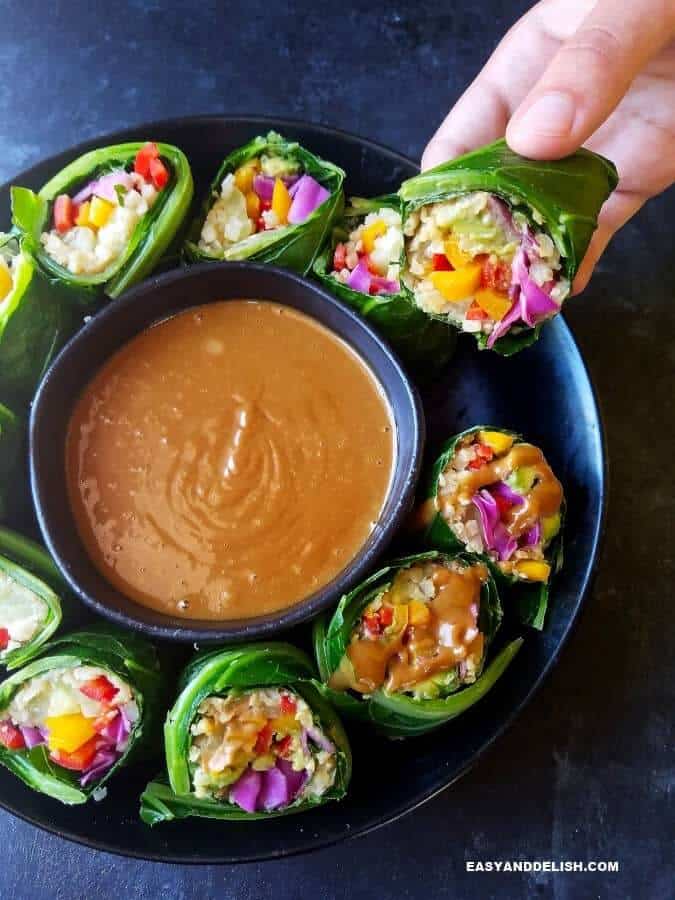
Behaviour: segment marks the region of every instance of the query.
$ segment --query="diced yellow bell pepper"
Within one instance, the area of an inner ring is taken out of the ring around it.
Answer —
[[[475,295],[475,299],[478,305],[495,321],[501,320],[506,314],[512,306],[512,302],[507,295],[496,291],[490,288],[480,288]]]
[[[473,257],[460,249],[455,238],[451,237],[444,242],[444,248],[446,256],[455,270],[462,268],[468,265],[472,262]]]
[[[514,569],[517,574],[530,581],[546,582],[549,577],[551,569],[548,563],[534,560],[522,560],[515,563]]]
[[[249,191],[246,195],[246,208],[248,217],[256,221],[259,219],[261,209],[259,196],[254,191]]]
[[[294,715],[283,715],[283,714],[269,721],[273,731],[279,733],[284,733],[296,731],[300,729],[300,724]]]
[[[89,219],[91,224],[98,228],[103,227],[108,220],[114,208],[114,204],[95,195],[92,199],[89,211]]]
[[[90,211],[91,205],[89,201],[85,201],[80,206],[74,223],[78,226],[88,226],[91,224],[90,219]]]
[[[91,720],[86,718],[80,713],[76,713],[45,718],[45,724],[49,732],[48,739],[48,745],[51,750],[59,750],[69,753],[73,752],[93,737],[96,733]]]
[[[234,174],[235,185],[245,195],[251,192],[255,175],[260,171],[260,163],[257,158],[248,161],[238,168]]]
[[[369,225],[364,227],[361,238],[365,252],[370,253],[373,251],[376,239],[386,233],[387,227],[384,221],[380,219],[378,219]]]
[[[288,215],[292,201],[289,192],[281,178],[276,178],[273,191],[272,202],[271,208],[280,224],[286,224]]]
[[[0,301],[4,300],[11,290],[13,285],[13,282],[11,274],[6,264],[0,262]]]
[[[417,625],[427,625],[431,615],[429,608],[424,602],[414,599],[409,602],[408,606],[409,614],[408,612],[409,623],[414,626]]]
[[[430,278],[436,290],[449,302],[455,302],[462,301],[474,295],[480,285],[482,266],[478,263],[473,263],[452,271],[435,271],[431,273]]]
[[[514,440],[513,436],[495,431],[478,431],[477,438],[479,442],[486,445],[492,449],[495,454],[501,454],[507,452],[513,444]]]

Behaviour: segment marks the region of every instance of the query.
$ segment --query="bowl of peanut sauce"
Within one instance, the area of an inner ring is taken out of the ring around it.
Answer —
[[[330,607],[372,568],[409,512],[419,475],[424,439],[424,421],[418,394],[387,344],[358,316],[317,285],[291,272],[249,263],[204,264],[152,278],[96,314],[59,355],[43,379],[33,405],[30,424],[31,489],[43,538],[75,594],[99,614],[157,637],[187,641],[248,639],[293,626]]]

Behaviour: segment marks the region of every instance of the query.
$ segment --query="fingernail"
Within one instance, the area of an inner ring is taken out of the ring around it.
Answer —
[[[576,105],[573,98],[566,92],[550,92],[542,95],[528,108],[512,122],[512,127],[522,138],[536,134],[553,137],[565,137],[569,135],[573,128],[576,112]]]

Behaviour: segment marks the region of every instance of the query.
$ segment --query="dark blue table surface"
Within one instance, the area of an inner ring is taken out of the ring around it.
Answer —
[[[599,578],[582,621],[552,677],[513,728],[467,777],[424,807],[373,835],[306,857],[234,868],[168,866],[121,859],[69,844],[0,812],[3,858],[0,897],[21,900],[92,898],[306,898],[549,897],[561,900],[595,897],[665,898],[674,897],[673,722],[675,671],[673,644],[674,507],[671,458],[674,441],[675,298],[672,242],[675,196],[672,192],[649,205],[614,241],[585,296],[570,303],[567,318],[588,361],[605,416],[611,468],[609,527]],[[529,4],[520,0],[400,4],[323,4],[230,3],[102,2],[23,0],[0,5],[0,182],[43,157],[88,137],[148,119],[203,113],[266,114],[301,118],[353,131],[417,157],[437,123],[477,71],[501,34]],[[465,860],[619,860],[619,874],[473,874],[465,872]]]

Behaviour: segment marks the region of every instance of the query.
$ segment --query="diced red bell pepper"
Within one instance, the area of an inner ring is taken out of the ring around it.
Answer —
[[[379,635],[382,631],[379,613],[376,612],[365,615],[363,620],[366,628],[372,635]]]
[[[389,606],[383,606],[379,611],[379,620],[381,624],[385,628],[391,625],[393,621],[393,607]]]
[[[256,225],[256,232],[266,231],[266,226],[265,221],[261,215],[257,220]]]
[[[287,735],[279,741],[276,741],[273,748],[276,754],[283,757],[289,750],[292,739],[292,735]]]
[[[342,271],[346,266],[346,246],[342,243],[338,243],[334,249],[333,266],[334,271]]]
[[[107,703],[111,701],[120,690],[112,684],[106,676],[101,675],[87,681],[80,687],[80,691],[89,698],[100,702]]]
[[[151,175],[151,162],[159,158],[159,151],[157,145],[153,142],[147,142],[138,151],[134,161],[134,171],[145,179],[149,179]]]
[[[486,461],[491,461],[494,455],[494,452],[491,447],[485,444],[479,443],[475,445],[475,451],[478,457],[482,458]]]
[[[271,744],[273,734],[271,725],[268,723],[262,728],[258,734],[254,748],[254,752],[258,754],[264,754],[268,752]]]
[[[493,458],[494,454],[491,448],[484,444],[477,444],[475,445],[476,458],[472,460],[468,464],[468,468],[474,470],[479,469]]]
[[[75,220],[75,210],[71,197],[65,194],[61,194],[55,199],[53,208],[54,226],[59,233],[64,233],[74,226]]]
[[[165,187],[169,180],[169,174],[168,170],[160,158],[150,160],[149,173],[156,190],[161,190]]]
[[[0,650],[5,650],[8,645],[10,637],[9,632],[6,628],[0,628]]]
[[[21,730],[8,721],[4,721],[0,723],[0,743],[9,749],[14,750],[22,749],[26,746]]]
[[[433,271],[453,271],[453,266],[444,253],[434,253],[432,259]]]
[[[483,262],[483,266],[481,274],[481,287],[486,288],[491,288],[499,292],[508,293],[511,285],[511,269],[505,262],[497,262],[491,261],[490,257],[486,256]]]
[[[466,314],[466,320],[477,320],[482,321],[489,318],[488,313],[484,310],[474,301],[473,301]]]
[[[55,750],[50,753],[50,758],[59,765],[67,769],[75,771],[83,771],[89,767],[97,751],[101,745],[101,739],[97,734],[72,752],[68,753],[62,750]]]
[[[297,705],[296,700],[291,697],[287,695],[282,695],[280,703],[281,715],[294,715],[297,709]]]
[[[269,200],[265,200],[261,199],[260,206],[261,212],[270,211],[272,207],[271,201]]]
[[[371,282],[369,286],[369,294],[372,295],[376,295],[380,292],[380,288],[379,287],[376,283],[372,282]]]

